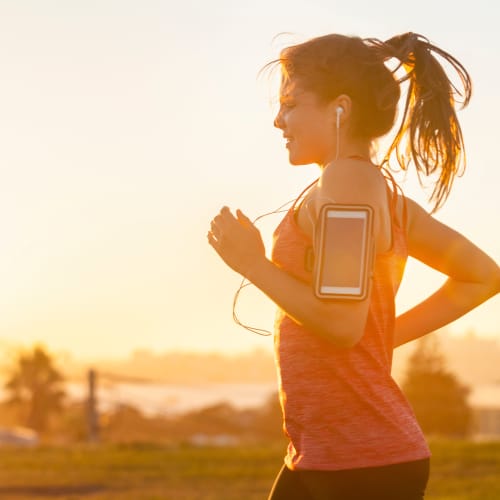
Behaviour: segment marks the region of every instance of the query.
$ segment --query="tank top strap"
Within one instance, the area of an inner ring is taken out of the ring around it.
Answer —
[[[303,189],[296,199],[294,201],[290,209],[291,213],[292,212],[296,209],[297,205],[298,202],[302,200],[304,196],[309,190],[311,188],[319,181],[319,177],[311,183]]]
[[[407,208],[406,199],[401,188],[394,178],[390,171],[384,167],[380,167],[382,173],[386,181],[386,186],[391,218],[394,224],[395,224],[406,232],[407,218]],[[398,214],[398,195],[401,195],[402,204],[401,219]]]

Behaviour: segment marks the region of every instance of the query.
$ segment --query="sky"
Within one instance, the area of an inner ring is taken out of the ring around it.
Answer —
[[[201,1],[140,0],[0,0],[0,346],[29,345],[39,341],[55,352],[69,352],[81,358],[121,357],[136,349],[238,352],[256,348],[272,349],[272,340],[248,332],[232,323],[232,300],[241,279],[224,265],[205,241],[209,223],[222,205],[239,208],[253,218],[295,197],[319,173],[314,166],[290,167],[281,133],[272,127],[277,90],[272,80],[258,77],[258,71],[286,45],[331,32],[386,39],[404,31],[418,31],[462,61],[473,77],[474,95],[469,107],[459,113],[468,152],[468,168],[437,217],[464,234],[499,262],[500,166],[493,151],[498,141],[500,39],[496,36],[500,5],[484,0],[475,1],[473,9],[458,11],[456,2],[423,0],[412,5],[388,0],[377,2],[309,0]],[[396,303],[400,312],[422,299],[443,281],[443,277],[411,261]],[[454,335],[474,330],[481,335],[499,338],[500,299],[496,297],[448,327]],[[258,292],[245,290],[237,306],[242,321],[271,330],[275,307]],[[405,193],[426,206],[426,195],[412,176],[401,180]],[[260,225],[267,245],[280,216],[272,215]]]

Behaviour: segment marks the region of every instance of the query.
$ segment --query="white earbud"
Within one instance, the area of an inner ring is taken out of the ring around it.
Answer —
[[[338,130],[340,126],[340,118],[344,110],[341,106],[338,106],[336,109],[336,124]]]

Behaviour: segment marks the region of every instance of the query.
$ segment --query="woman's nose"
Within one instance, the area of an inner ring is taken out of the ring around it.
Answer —
[[[281,113],[279,110],[274,119],[273,125],[274,123],[274,127],[281,129],[283,128],[282,124],[282,120]]]

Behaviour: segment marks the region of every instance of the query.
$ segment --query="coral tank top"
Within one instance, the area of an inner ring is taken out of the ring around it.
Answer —
[[[278,310],[275,325],[275,352],[278,375],[280,400],[284,418],[284,430],[290,441],[284,463],[291,469],[340,470],[380,466],[423,459],[430,456],[430,451],[409,403],[391,376],[395,311],[394,298],[400,283],[407,258],[407,244],[404,224],[398,223],[395,207],[397,195],[391,192],[392,234],[392,247],[388,252],[376,254],[369,311],[363,337],[353,348],[337,348],[327,340],[297,324],[283,310]],[[305,264],[312,247],[312,240],[296,225],[294,204],[275,231],[272,258],[275,264],[303,282],[312,283],[312,273]]]

